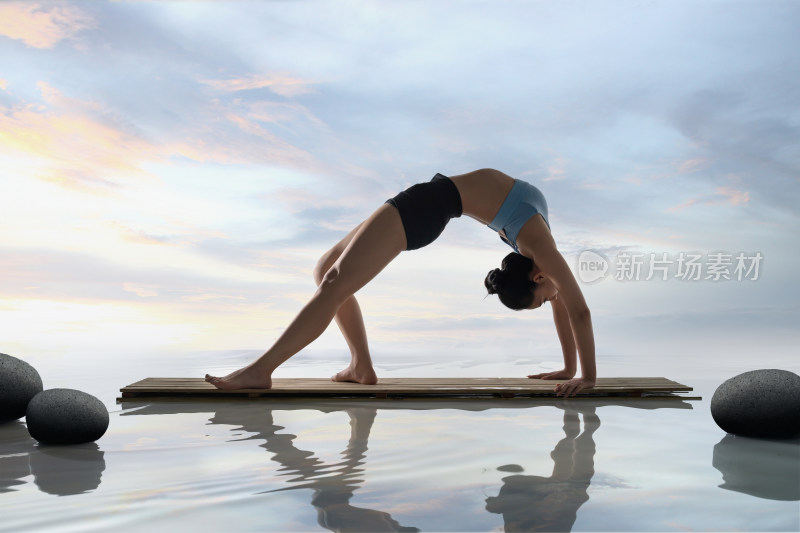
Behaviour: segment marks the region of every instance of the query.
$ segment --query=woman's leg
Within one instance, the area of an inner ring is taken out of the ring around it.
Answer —
[[[373,278],[401,252],[406,248],[405,232],[398,211],[389,204],[384,204],[358,228],[350,242],[335,263],[325,274],[315,294],[268,351],[251,364],[222,378],[206,376],[206,380],[221,389],[271,388],[271,374],[277,367],[317,338],[326,329],[343,303]]]
[[[350,296],[339,308],[335,316],[335,320],[346,341],[351,353],[351,361],[348,367],[330,378],[335,381],[349,381],[364,384],[377,384],[377,376],[372,365],[362,313],[355,296]],[[339,258],[362,225],[359,225],[320,258],[314,270],[314,279],[318,287],[322,283],[323,277]]]

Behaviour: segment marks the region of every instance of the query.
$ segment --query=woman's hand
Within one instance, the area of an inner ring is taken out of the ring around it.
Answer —
[[[575,395],[582,390],[592,388],[595,386],[595,382],[582,377],[571,379],[564,383],[557,384],[555,388],[556,396],[562,396],[565,398]]]
[[[575,372],[569,372],[566,368],[558,371],[526,376],[531,379],[558,380],[564,379],[569,380],[564,383],[560,383],[555,386],[556,396],[562,396],[565,398],[575,395],[582,390],[594,387],[596,382],[583,378],[574,378]]]
[[[531,379],[556,380],[557,379],[570,379],[574,377],[575,373],[574,371],[570,372],[565,369],[548,373],[542,373],[534,375],[528,375],[527,377]]]

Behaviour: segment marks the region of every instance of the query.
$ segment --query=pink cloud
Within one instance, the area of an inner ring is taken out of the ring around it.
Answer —
[[[678,168],[678,172],[682,174],[695,172],[700,170],[708,166],[710,162],[707,158],[697,157],[698,158],[689,159],[682,162]]]
[[[267,88],[271,91],[281,96],[290,97],[313,92],[310,86],[315,82],[279,73],[269,75],[263,74],[255,74],[239,78],[232,78],[220,80],[202,80],[203,83],[219,91],[230,92]]]
[[[564,179],[566,176],[566,167],[568,162],[566,158],[556,153],[551,149],[547,149],[553,156],[551,164],[547,168],[547,176],[542,179],[542,181],[556,181]]]
[[[749,202],[749,192],[745,191],[741,191],[732,189],[728,187],[721,187],[717,188],[717,194],[718,194],[724,197],[724,201],[732,205],[737,205],[744,204]]]
[[[95,25],[94,19],[76,7],[60,4],[51,4],[43,5],[35,3],[21,2],[1,2],[0,7],[0,34],[10,38],[23,41],[26,45],[37,48],[51,48],[60,41],[71,37],[78,33]]]
[[[269,122],[292,122],[301,116],[319,128],[326,126],[301,106],[264,104],[253,107],[219,107],[205,120],[180,133],[180,139],[174,140],[150,138],[103,103],[67,97],[58,89],[44,82],[38,82],[42,100],[37,103],[22,102],[8,107],[0,106],[0,152],[17,159],[26,158],[36,162],[36,177],[63,185],[102,193],[125,182],[132,175],[140,179],[150,176],[141,166],[148,161],[164,162],[178,156],[196,161],[241,164],[269,162],[304,168],[314,167],[313,157],[307,152],[273,134],[263,126]]]
[[[251,119],[263,122],[278,123],[289,123],[299,119],[303,119],[316,125],[322,127],[327,127],[324,122],[317,117],[307,108],[299,104],[288,102],[279,102],[259,101],[250,106],[248,115]]]
[[[280,160],[285,162],[304,163],[310,165],[312,161],[311,155],[307,152],[288,143],[268,131],[255,120],[250,117],[244,116],[231,112],[225,116],[231,122],[240,128],[243,132],[256,137],[264,141],[259,148],[255,148],[254,152],[260,150],[260,156],[272,160]]]
[[[749,192],[734,189],[722,186],[717,188],[714,193],[694,198],[676,206],[667,209],[668,212],[675,212],[689,207],[695,205],[741,205],[749,202]]]
[[[41,163],[38,177],[68,185],[75,185],[90,182],[97,184],[115,185],[109,177],[110,171],[117,173],[141,173],[138,167],[139,162],[158,157],[158,148],[140,136],[120,129],[110,122],[93,116],[100,108],[97,104],[65,98],[58,90],[45,83],[39,83],[43,100],[47,105],[24,104],[10,108],[0,108],[0,145],[12,155],[26,154],[33,157]]]

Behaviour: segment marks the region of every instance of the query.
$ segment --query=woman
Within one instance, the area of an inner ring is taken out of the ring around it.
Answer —
[[[527,376],[531,378],[569,380],[554,387],[557,395],[568,397],[594,385],[596,378],[594,340],[590,313],[581,291],[564,258],[558,251],[549,229],[546,202],[540,191],[526,182],[514,179],[496,170],[484,169],[449,178],[438,174],[429,182],[415,185],[389,200],[320,258],[313,273],[319,289],[272,347],[254,362],[224,377],[206,376],[206,381],[221,389],[270,388],[272,371],[317,338],[334,318],[348,343],[352,357],[349,367],[331,378],[335,381],[347,381],[373,385],[378,381],[371,361],[362,315],[354,294],[371,280],[402,251],[417,249],[429,244],[439,236],[450,219],[465,214],[499,232],[503,240],[516,250],[505,258],[500,268],[489,272],[484,283],[491,294],[497,294],[505,305],[513,309],[536,309],[548,300],[552,302],[554,319],[566,366],[561,371]],[[576,348],[583,374],[576,378]]]

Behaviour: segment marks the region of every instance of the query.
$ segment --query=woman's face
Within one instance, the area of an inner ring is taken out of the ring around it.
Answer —
[[[552,281],[535,266],[531,272],[530,279],[537,284],[534,294],[533,301],[529,309],[535,309],[541,306],[544,302],[553,300],[557,296],[558,291]]]

